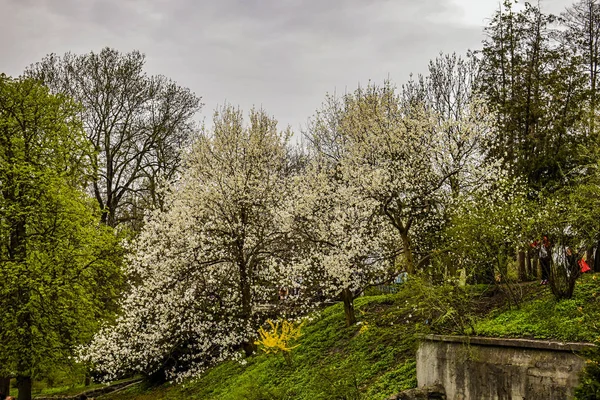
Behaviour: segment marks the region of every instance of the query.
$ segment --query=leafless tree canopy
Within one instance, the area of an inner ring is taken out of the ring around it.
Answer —
[[[95,152],[89,156],[95,169],[90,188],[103,211],[102,221],[112,227],[126,222],[138,228],[144,209],[151,207],[163,207],[159,182],[176,178],[181,162],[181,150],[189,144],[195,129],[194,116],[201,107],[200,98],[186,88],[181,87],[164,76],[149,76],[144,72],[145,56],[137,51],[122,53],[110,48],[105,48],[98,53],[79,55],[68,53],[61,57],[54,54],[48,55],[40,62],[30,66],[26,73],[39,79],[53,91],[70,95],[82,105],[81,115],[88,138]]]

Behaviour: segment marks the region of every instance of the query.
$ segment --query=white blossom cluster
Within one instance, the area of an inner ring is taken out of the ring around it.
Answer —
[[[345,96],[338,102],[331,98],[312,126],[320,140],[312,140],[314,146],[326,165],[336,165],[339,179],[354,187],[363,204],[370,202],[374,210],[387,218],[387,223],[396,230],[401,239],[396,248],[402,251],[404,264],[411,273],[427,260],[430,249],[427,240],[439,231],[451,202],[460,193],[482,185],[497,168],[495,163],[486,163],[484,146],[491,131],[492,121],[483,104],[475,98],[452,118],[441,118],[437,111],[426,103],[406,99],[388,81],[382,86],[370,85]]]
[[[361,195],[358,188],[336,178],[336,170],[325,168],[317,163],[312,163],[303,175],[296,178],[293,187],[293,192],[287,203],[287,218],[283,220],[287,229],[295,234],[295,240],[302,243],[300,252],[286,268],[289,276],[302,277],[303,287],[307,289],[320,290],[325,297],[337,299],[345,288],[355,295],[360,293],[364,288],[389,274],[393,267],[395,257],[394,245],[399,239],[398,235],[385,221],[385,217],[378,213],[376,202]]]
[[[225,107],[215,115],[213,133],[203,133],[188,156],[187,166],[181,180],[170,191],[165,212],[157,210],[147,216],[144,229],[130,247],[131,253],[126,268],[132,288],[122,302],[122,312],[115,324],[105,326],[88,347],[82,350],[81,359],[90,363],[109,380],[128,372],[152,373],[164,370],[169,378],[179,380],[199,374],[206,366],[224,359],[239,357],[238,351],[241,345],[252,342],[256,327],[256,306],[267,297],[276,295],[275,261],[287,250],[286,235],[276,225],[276,214],[286,196],[286,143],[288,135],[277,131],[276,122],[261,111],[251,111],[249,127],[243,125],[241,111]]]

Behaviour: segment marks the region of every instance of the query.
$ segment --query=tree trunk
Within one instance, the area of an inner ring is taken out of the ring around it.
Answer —
[[[526,260],[527,280],[531,280],[534,279],[535,274],[534,273],[532,258],[532,254],[531,249],[527,249]]]
[[[19,376],[17,378],[18,396],[18,400],[32,400],[32,381],[31,377],[27,376]]]
[[[13,227],[10,232],[9,240],[8,253],[10,260],[19,263],[26,263],[27,251],[26,232],[27,222],[25,216],[19,216],[12,221]],[[30,314],[27,309],[29,301],[29,294],[20,290],[16,300],[21,306],[25,305],[25,311],[17,315],[18,325],[24,328],[24,332],[29,332],[31,323],[30,318]],[[31,400],[32,382],[30,376],[17,375],[18,400]],[[18,361],[18,371],[23,371],[28,369],[21,368],[23,363],[25,355],[21,354]],[[17,202],[22,201],[12,192],[12,198]],[[26,343],[31,342],[27,340],[22,341]]]
[[[254,343],[254,341],[250,340],[251,341],[247,341],[242,344],[242,348],[246,357],[249,357],[256,351],[257,347]]]
[[[346,326],[351,326],[355,324],[356,320],[354,308],[353,303],[353,295],[350,289],[344,289],[342,292],[342,298],[344,305],[344,309],[346,322]]]
[[[0,393],[6,395],[7,397],[10,393],[10,377],[0,377]]]
[[[414,260],[412,252],[412,247],[410,242],[410,238],[408,237],[408,233],[400,233],[403,245],[403,251],[405,258],[406,267],[406,271],[410,274],[414,274],[415,272]]]
[[[593,271],[596,272],[600,272],[600,239],[597,244],[595,253],[594,258]]]
[[[526,274],[525,257],[525,253],[523,250],[519,250],[517,255],[518,259],[518,280],[522,282],[526,280]]]
[[[249,320],[251,316],[252,312],[251,299],[251,290],[250,285],[248,279],[244,271],[241,275],[241,283],[240,288],[242,300],[242,314],[244,319]]]
[[[586,261],[589,267],[590,266],[592,268],[594,264],[594,248],[595,247],[591,246],[586,250]]]
[[[542,275],[541,273],[541,269],[539,261],[539,256],[534,254],[533,261],[534,277],[540,280]]]
[[[245,321],[250,321],[252,313],[251,296],[251,290],[250,283],[247,271],[248,266],[242,261],[238,264],[240,275],[240,288],[242,304],[242,319]],[[249,340],[245,342],[242,346],[246,356],[252,355],[256,348],[254,341],[251,337]]]

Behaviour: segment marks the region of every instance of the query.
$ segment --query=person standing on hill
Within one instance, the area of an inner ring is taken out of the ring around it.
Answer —
[[[542,272],[542,276],[541,285],[545,285],[549,283],[550,270],[551,266],[551,246],[547,236],[543,236],[543,239],[539,247],[539,258]]]

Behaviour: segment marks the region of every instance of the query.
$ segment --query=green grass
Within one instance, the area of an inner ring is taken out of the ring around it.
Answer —
[[[576,341],[593,341],[600,333],[600,274],[583,276],[579,281],[573,299],[556,302],[547,287],[534,283],[522,284],[512,288],[512,292],[519,291],[525,298],[518,309],[507,297],[507,288],[482,285],[468,286],[464,292],[448,286],[431,288],[417,280],[403,286],[396,294],[364,296],[355,301],[359,325],[345,328],[342,305],[338,304],[325,309],[311,322],[305,325],[297,348],[292,351],[293,365],[287,365],[282,355],[259,353],[247,359],[246,366],[236,362],[225,362],[210,369],[199,379],[179,385],[167,384],[157,387],[146,387],[139,385],[119,393],[103,396],[107,400],[208,399],[220,400],[347,399],[384,399],[403,390],[416,386],[415,356],[419,335],[427,333],[462,333],[474,331],[483,336],[542,338]]]
[[[58,396],[73,396],[96,389],[98,389],[106,386],[106,384],[98,383],[93,383],[87,386],[82,383],[75,383],[59,386],[55,386],[49,387],[44,385],[44,383],[36,382],[32,391],[33,398],[37,397]],[[10,395],[16,398],[18,397],[18,390],[12,387]],[[111,382],[111,384],[116,384],[132,380],[131,378]]]
[[[235,362],[227,362],[213,368],[196,381],[182,385],[166,385],[151,389],[140,387],[105,397],[109,399],[215,399],[223,400],[246,399],[330,399],[334,398],[357,399],[384,399],[403,390],[416,386],[415,354],[417,345],[416,334],[424,331],[423,325],[411,320],[412,303],[406,301],[410,293],[402,292],[397,294],[363,297],[355,301],[359,326],[345,327],[342,305],[338,304],[324,310],[317,319],[303,328],[303,335],[298,342],[300,346],[292,352],[293,363],[289,367],[281,355],[259,354],[249,358],[246,366]]]
[[[496,310],[488,318],[478,321],[475,325],[475,329],[478,335],[502,337],[520,337],[540,339],[554,339],[568,341],[594,341],[600,333],[600,274],[586,274],[578,280],[573,298],[556,302],[550,293],[549,287],[544,289],[542,296],[525,303],[518,309],[506,310]]]

